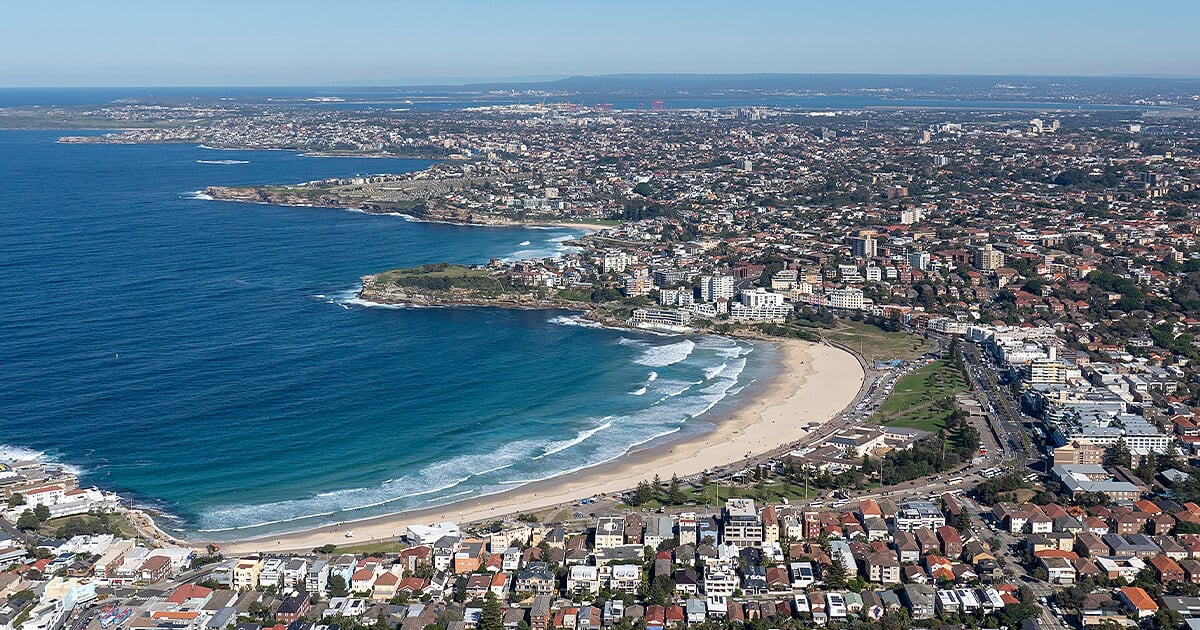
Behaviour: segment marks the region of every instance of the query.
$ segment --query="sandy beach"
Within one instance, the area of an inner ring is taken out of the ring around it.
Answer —
[[[859,361],[852,354],[828,345],[791,340],[779,342],[782,370],[759,395],[727,418],[719,418],[716,430],[687,440],[637,451],[615,461],[509,491],[431,509],[383,516],[305,531],[221,544],[223,554],[232,555],[259,552],[304,551],[326,544],[345,545],[392,539],[405,534],[408,523],[425,525],[446,521],[461,523],[499,519],[507,515],[573,504],[582,498],[625,491],[646,478],[694,475],[707,469],[741,461],[750,453],[755,456],[806,437],[809,423],[829,421],[853,401],[865,377]],[[353,528],[353,538],[347,539],[344,532]]]
[[[595,233],[605,229],[619,227],[616,225],[609,225],[580,222],[567,222],[534,223],[530,225],[552,227],[575,228],[586,230],[590,233]]]

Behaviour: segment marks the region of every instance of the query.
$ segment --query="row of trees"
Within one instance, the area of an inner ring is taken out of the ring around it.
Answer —
[[[641,480],[632,493],[625,497],[625,502],[634,507],[644,505],[655,501],[663,505],[683,505],[690,499],[682,488],[677,475],[673,475],[669,483],[664,487],[660,477],[656,475],[652,481]]]

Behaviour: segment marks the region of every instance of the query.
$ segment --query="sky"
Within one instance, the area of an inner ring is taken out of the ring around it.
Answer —
[[[0,4],[0,87],[112,86],[345,85],[360,83],[420,83],[498,78],[640,73],[819,73],[1199,76],[1200,40],[1193,31],[1200,22],[1200,3],[1193,0],[1150,0],[1141,4],[1103,0],[1012,0],[764,1],[648,0],[462,1],[306,0],[3,0]]]

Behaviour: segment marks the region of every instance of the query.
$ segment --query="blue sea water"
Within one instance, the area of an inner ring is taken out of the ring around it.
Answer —
[[[56,144],[57,132],[0,131],[0,442],[11,451],[39,451],[79,469],[83,482],[127,493],[176,517],[167,524],[196,539],[230,539],[434,505],[503,490],[617,457],[636,445],[712,428],[710,417],[736,403],[737,393],[775,370],[773,346],[713,337],[668,337],[588,326],[566,311],[366,307],[352,299],[360,275],[392,267],[442,261],[479,264],[492,258],[556,255],[576,229],[455,227],[337,210],[214,202],[193,194],[207,185],[287,182],[423,168],[425,161],[307,157],[283,151],[215,151],[188,145],[126,146]]]

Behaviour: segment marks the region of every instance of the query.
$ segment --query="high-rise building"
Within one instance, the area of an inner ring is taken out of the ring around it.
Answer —
[[[923,271],[927,271],[930,265],[930,256],[928,252],[921,251],[908,254],[907,261],[910,267]]]
[[[913,208],[905,208],[900,211],[900,223],[906,225],[914,224],[920,222],[923,218],[923,210],[917,206]]]
[[[851,238],[850,241],[853,255],[857,257],[866,258],[874,258],[877,254],[877,241],[873,238],[869,236]]]
[[[984,245],[976,250],[974,256],[974,266],[981,271],[992,271],[1004,265],[1004,257],[1003,253],[993,248],[990,243]]]
[[[719,298],[731,299],[735,296],[734,279],[732,276],[705,276],[700,279],[700,289],[701,301],[706,303],[715,301]]]

